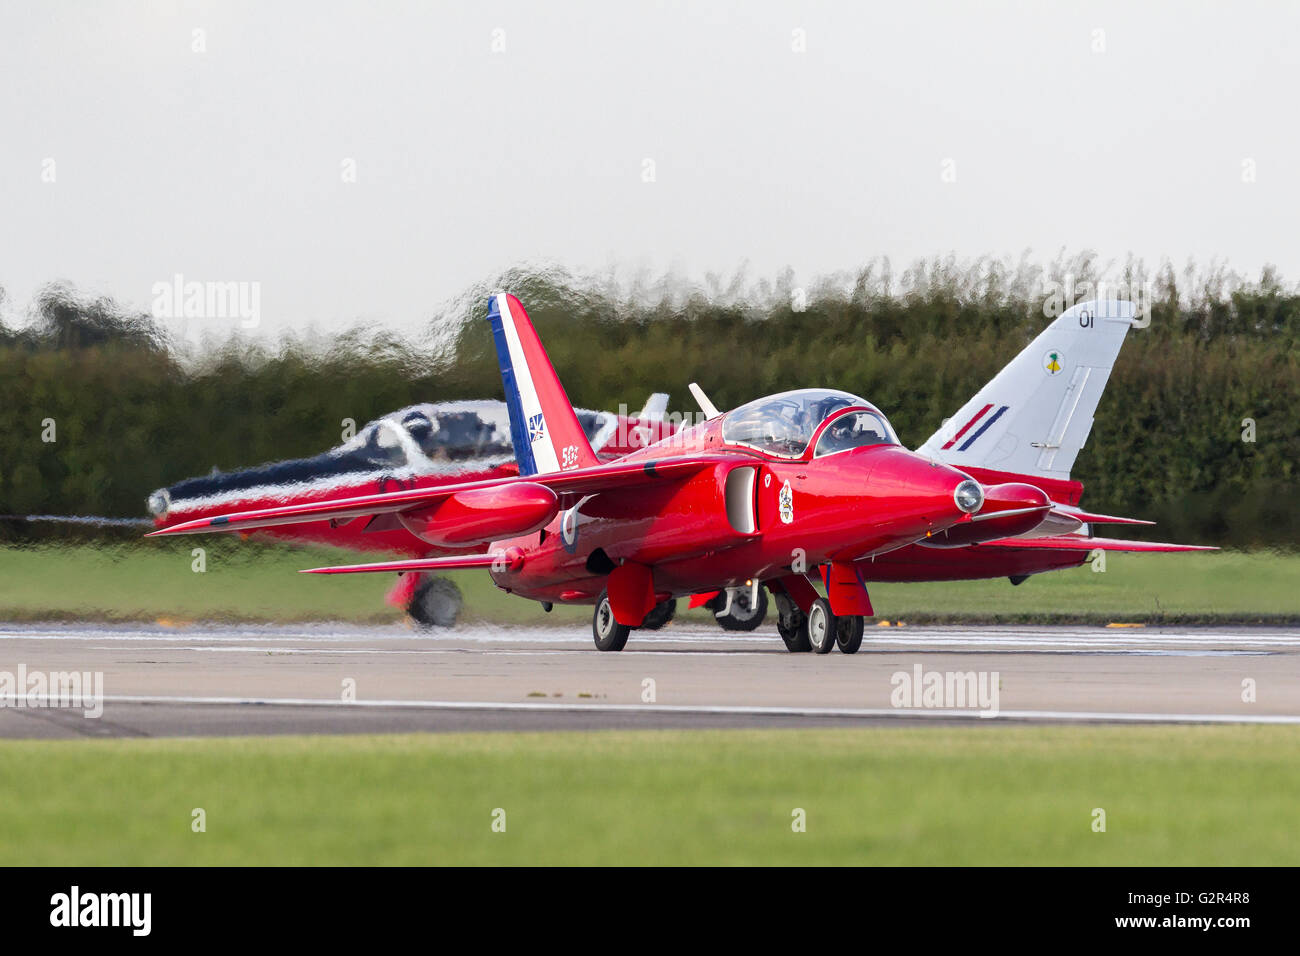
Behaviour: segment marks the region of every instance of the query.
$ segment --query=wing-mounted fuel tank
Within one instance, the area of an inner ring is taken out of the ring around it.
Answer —
[[[458,547],[528,534],[546,526],[559,513],[559,498],[548,486],[532,482],[520,482],[506,485],[458,492],[427,508],[399,514],[399,521],[410,532],[430,544],[447,547]]]

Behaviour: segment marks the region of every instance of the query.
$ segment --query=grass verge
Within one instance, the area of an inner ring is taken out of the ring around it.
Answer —
[[[119,542],[0,547],[0,617],[8,620],[237,621],[295,622],[321,620],[373,623],[398,620],[402,614],[383,603],[393,575],[308,576],[295,573],[302,568],[364,560],[362,555],[325,548],[300,548],[211,537],[183,542]],[[1188,554],[1107,554],[1105,573],[1096,573],[1089,566],[1035,576],[1016,588],[1004,579],[920,584],[872,584],[871,593],[879,620],[966,623],[999,622],[1052,623],[1300,623],[1300,555],[1262,552],[1223,552]],[[465,621],[587,627],[590,608],[557,606],[549,616],[535,603],[498,593],[484,571],[449,573],[466,595]],[[684,599],[678,605],[685,620],[708,621],[709,611],[686,612]],[[202,547],[204,572],[195,572],[195,547]]]
[[[1017,727],[745,731],[687,731],[17,742],[0,742],[0,864],[831,864],[1293,865],[1300,861],[1300,830],[1293,825],[1300,778],[1300,729],[1284,727]],[[192,832],[194,809],[205,812],[206,832]],[[491,829],[496,810],[505,811],[505,833]],[[798,810],[806,814],[806,833],[791,829]],[[1097,809],[1105,812],[1105,832],[1094,832]]]

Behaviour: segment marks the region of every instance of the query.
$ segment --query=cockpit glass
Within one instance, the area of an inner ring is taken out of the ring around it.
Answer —
[[[793,458],[802,455],[820,424],[829,417],[844,408],[868,405],[866,401],[848,393],[826,389],[803,389],[767,397],[740,407],[728,414],[722,425],[723,440],[728,443],[746,445],[773,455]]]
[[[855,448],[883,444],[896,444],[896,440],[884,419],[872,411],[856,411],[844,413],[833,419],[824,430],[816,446],[815,457],[820,457]]]
[[[401,466],[406,464],[408,456],[393,422],[381,419],[373,425],[365,445],[367,458],[373,463],[391,466]]]
[[[438,410],[431,415],[419,410],[408,413],[402,423],[423,453],[432,461],[448,460],[457,461],[489,455],[509,455],[512,449],[497,433],[496,425],[472,411],[454,411]]]

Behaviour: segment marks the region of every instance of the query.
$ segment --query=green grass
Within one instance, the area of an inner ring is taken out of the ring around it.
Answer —
[[[383,601],[393,575],[306,576],[295,573],[301,568],[366,560],[366,556],[325,548],[294,548],[212,537],[187,540],[0,548],[0,618],[11,620],[174,620],[281,621],[334,620],[367,623],[397,620],[402,616]],[[1105,574],[1084,567],[1036,576],[1014,588],[1005,579],[927,584],[872,584],[870,591],[879,618],[920,623],[931,621],[1182,621],[1300,622],[1300,554],[1224,552],[1215,553],[1153,555],[1108,554]],[[449,573],[466,594],[465,620],[511,624],[526,623],[585,627],[591,613],[587,607],[557,607],[547,616],[536,603],[498,593],[484,571]],[[206,549],[206,572],[193,572],[193,547]],[[708,621],[708,611],[686,612],[683,600],[678,604],[685,619]]]
[[[1300,577],[1300,555],[1262,551],[1155,554],[1107,553],[1104,573],[1095,572],[1088,563],[1082,567],[1036,575],[1014,588],[1006,579],[942,583],[876,584],[869,586],[878,617],[924,620],[1079,621],[1183,621],[1300,622],[1300,591],[1294,584]]]
[[[1300,780],[1300,729],[1284,727],[1021,727],[789,731],[690,731],[140,740],[0,743],[0,864],[875,864],[1294,865],[1300,862],[1300,830],[1294,823]],[[191,832],[192,809],[206,811],[206,833]],[[806,833],[791,832],[794,808],[806,811]],[[1092,831],[1095,807],[1106,812],[1106,833]],[[506,832],[490,829],[496,808],[505,810]]]

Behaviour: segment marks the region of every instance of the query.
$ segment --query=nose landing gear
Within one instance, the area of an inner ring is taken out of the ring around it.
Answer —
[[[778,610],[778,631],[790,653],[813,651],[819,654],[827,654],[834,646],[847,655],[857,653],[861,647],[865,632],[865,617],[858,615],[835,616],[830,610],[829,601],[818,597],[806,616],[788,595],[782,593],[775,596]]]
[[[836,644],[836,620],[831,611],[829,602],[824,598],[817,598],[807,613],[806,629],[812,651],[818,654],[827,654]]]

